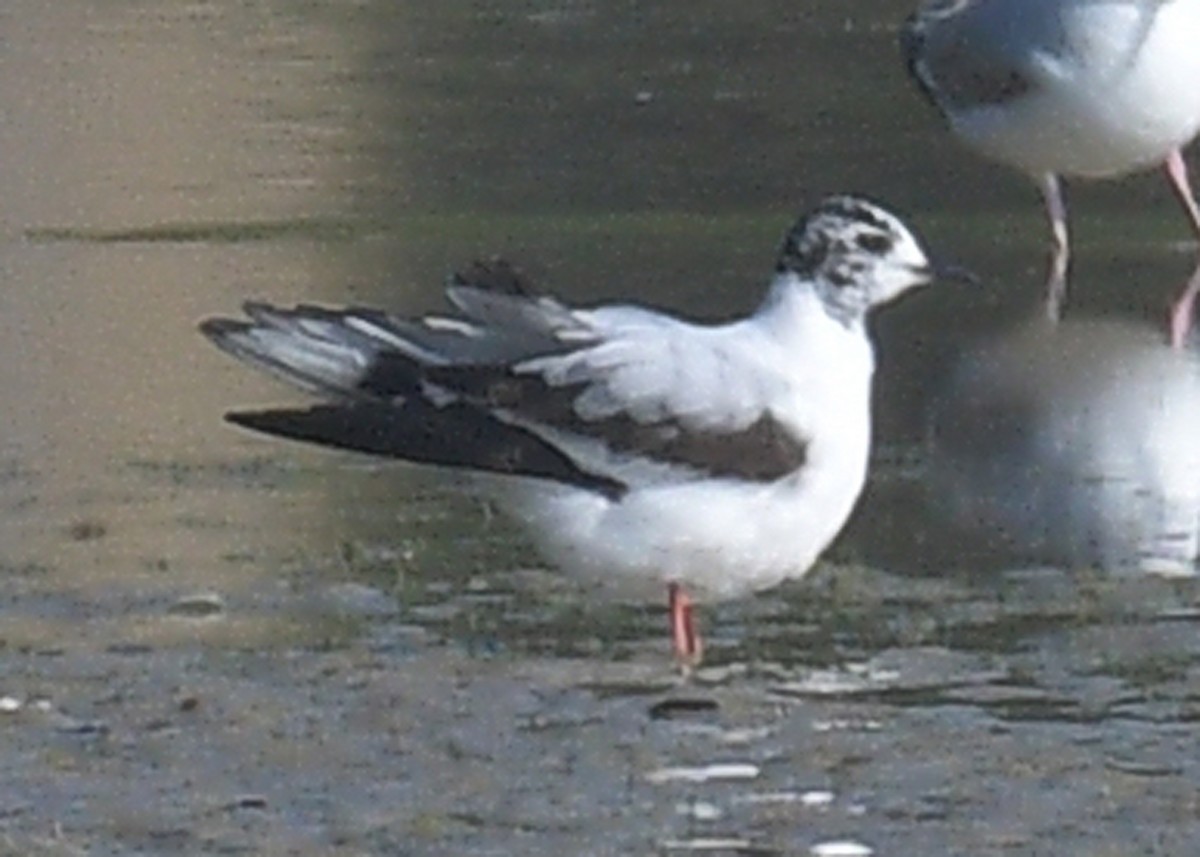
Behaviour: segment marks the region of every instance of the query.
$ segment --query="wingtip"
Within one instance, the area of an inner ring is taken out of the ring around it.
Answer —
[[[264,318],[280,312],[278,308],[266,302],[255,300],[244,300],[241,308],[247,318],[240,319],[218,316],[205,318],[196,325],[201,333],[215,343],[226,339],[231,335],[243,333],[264,320]]]
[[[223,420],[230,424],[245,427],[248,419],[255,412],[241,411],[228,411],[223,416]]]
[[[298,420],[302,420],[310,410],[302,407],[228,411],[223,415],[223,421],[228,424],[263,435],[287,438],[304,441],[313,439],[301,433],[297,434],[296,427]]]
[[[273,434],[267,429],[271,422],[270,417],[279,411],[257,410],[243,410],[239,411],[229,411],[223,414],[223,422],[240,428],[262,433]]]
[[[231,336],[243,333],[249,328],[248,322],[224,317],[211,317],[202,320],[197,326],[201,334],[211,341],[218,345],[228,340]]]

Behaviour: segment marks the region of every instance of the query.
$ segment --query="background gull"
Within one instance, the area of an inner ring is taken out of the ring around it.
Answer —
[[[929,0],[907,21],[902,31],[902,47],[912,77],[962,140],[988,157],[1020,169],[1038,180],[1054,236],[1046,306],[1052,319],[1060,317],[1070,257],[1067,210],[1059,176],[1113,177],[1161,164],[1195,231],[1200,237],[1200,210],[1193,195],[1181,150],[1200,130],[1200,0]],[[1200,278],[1193,276],[1173,303],[1170,315],[1171,342],[1182,347],[1188,332]]]

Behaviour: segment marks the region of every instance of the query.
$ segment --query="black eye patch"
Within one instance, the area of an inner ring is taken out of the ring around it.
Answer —
[[[864,234],[856,237],[857,246],[864,251],[874,254],[881,255],[885,254],[891,250],[894,242],[890,237],[878,234]]]

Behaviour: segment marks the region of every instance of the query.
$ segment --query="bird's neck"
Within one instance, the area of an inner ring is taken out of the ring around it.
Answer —
[[[756,313],[761,322],[773,327],[804,327],[814,323],[826,322],[841,325],[849,334],[865,337],[864,308],[861,303],[852,299],[856,290],[840,289],[821,281],[802,277],[793,272],[784,271],[777,274],[763,302]]]

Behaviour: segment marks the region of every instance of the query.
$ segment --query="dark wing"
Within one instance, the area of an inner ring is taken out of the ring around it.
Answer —
[[[1063,51],[1062,32],[1030,33],[1017,32],[1025,20],[1012,21],[1012,14],[1005,18],[1004,4],[975,0],[949,0],[942,2],[928,3],[906,21],[901,31],[901,47],[908,70],[922,91],[939,110],[946,111],[1002,104],[1020,98],[1036,86],[1028,43],[1038,44],[1043,40],[1046,54]]]
[[[672,409],[674,396],[666,391],[621,401],[605,386],[610,379],[599,377],[556,385],[545,372],[524,372],[508,367],[502,368],[466,366],[434,368],[427,373],[428,383],[550,439],[573,452],[577,458],[594,462],[597,468],[623,473],[625,464],[638,463],[684,469],[689,479],[698,476],[721,477],[757,482],[771,482],[793,473],[805,463],[806,443],[792,434],[765,406],[741,413],[718,412],[721,402],[709,403],[705,413]],[[603,399],[607,404],[597,409],[591,401]],[[664,368],[660,365],[649,370],[657,375]]]
[[[498,474],[547,479],[595,492],[614,500],[622,497],[628,488],[620,481],[586,471],[552,445],[532,433],[498,420],[481,410],[464,404],[435,407],[415,399],[401,403],[377,402],[321,405],[305,409],[281,409],[230,413],[226,417],[235,424],[275,436],[374,455]]]
[[[796,471],[805,461],[806,443],[777,417],[769,405],[782,379],[756,365],[744,341],[730,336],[732,328],[700,328],[634,306],[575,312],[519,283],[498,286],[459,278],[447,291],[460,316],[399,320],[371,310],[333,310],[304,306],[287,311],[260,304],[246,305],[250,321],[209,320],[201,328],[220,348],[337,403],[316,408],[231,415],[233,421],[258,430],[317,443],[430,463],[553,479],[613,496],[643,478],[687,481],[705,475],[768,483]]]

